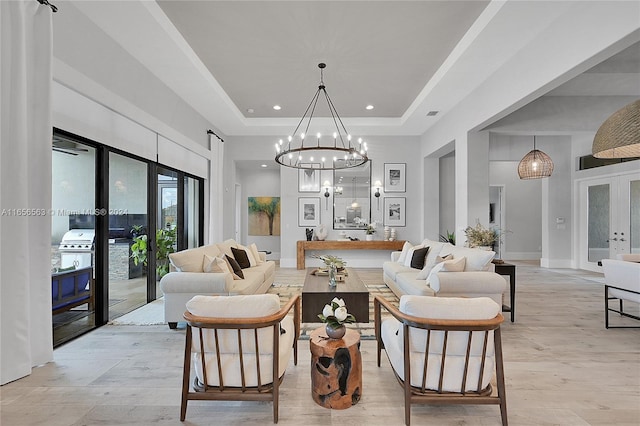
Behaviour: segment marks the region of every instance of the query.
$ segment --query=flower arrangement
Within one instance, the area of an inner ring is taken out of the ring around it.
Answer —
[[[490,247],[494,245],[502,236],[503,231],[493,228],[485,228],[478,220],[474,227],[469,226],[465,229],[465,233],[469,247],[489,246]]]
[[[346,265],[346,261],[339,257],[331,255],[322,255],[318,256],[313,256],[323,261],[328,268],[332,267],[332,266],[336,268],[337,269],[341,269],[345,267]]]
[[[342,326],[347,323],[352,323],[356,322],[356,318],[351,314],[348,313],[344,300],[340,298],[334,297],[330,303],[325,305],[321,314],[317,315],[323,323],[326,323],[330,326],[336,328]]]

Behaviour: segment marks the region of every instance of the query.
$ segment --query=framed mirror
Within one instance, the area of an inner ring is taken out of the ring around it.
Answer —
[[[333,229],[356,230],[362,230],[366,229],[371,220],[371,160],[366,163],[357,167],[334,170],[334,202]]]

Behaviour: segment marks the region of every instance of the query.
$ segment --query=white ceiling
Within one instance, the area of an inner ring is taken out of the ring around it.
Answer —
[[[317,63],[327,63],[324,79],[329,95],[342,117],[401,117],[487,5],[488,1],[468,1],[390,2],[334,2],[312,1],[297,2],[235,1],[158,1],[161,8],[245,117],[294,117],[302,114],[311,100],[321,78]],[[326,103],[319,102],[315,116],[327,116]],[[279,112],[271,108],[276,104],[282,107]],[[364,108],[370,103],[375,109],[368,111]]]
[[[329,94],[348,128],[354,134],[379,135],[421,135],[469,95],[503,65],[515,57],[551,26],[560,27],[582,9],[581,3],[570,1],[388,1],[230,1],[204,0],[116,1],[74,1],[75,6],[225,135],[287,135],[294,128],[319,84],[318,62],[328,63],[323,77]],[[640,96],[640,44],[636,44],[581,75],[579,70],[547,88],[548,96]],[[283,106],[279,112],[272,109],[274,103]],[[367,104],[375,105],[373,111],[364,110]],[[429,111],[441,111],[434,117],[427,115]],[[326,115],[327,110],[319,110],[315,116]]]

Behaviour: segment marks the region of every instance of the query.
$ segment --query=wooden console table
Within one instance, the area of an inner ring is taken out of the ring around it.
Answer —
[[[297,269],[300,270],[305,269],[305,252],[308,250],[386,250],[395,251],[402,250],[405,241],[384,241],[380,240],[368,241],[347,241],[326,240],[322,241],[297,241]]]

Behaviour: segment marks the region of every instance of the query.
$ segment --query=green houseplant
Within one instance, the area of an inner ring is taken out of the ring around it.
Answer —
[[[157,278],[160,279],[169,272],[169,254],[175,252],[174,245],[176,241],[177,230],[175,228],[158,229],[156,232],[156,270]],[[133,243],[131,246],[131,257],[136,265],[141,263],[146,267],[148,263],[148,236],[145,234],[133,238]]]

